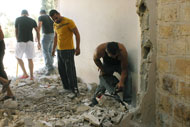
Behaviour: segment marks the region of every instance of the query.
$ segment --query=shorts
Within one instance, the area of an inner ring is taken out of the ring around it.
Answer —
[[[15,54],[16,58],[22,59],[23,55],[24,54],[25,54],[27,59],[33,59],[35,57],[34,42],[30,41],[26,42],[17,42],[16,47],[16,49]]]

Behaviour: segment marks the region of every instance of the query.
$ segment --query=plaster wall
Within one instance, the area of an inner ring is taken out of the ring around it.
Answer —
[[[111,41],[117,41],[123,43],[126,47],[128,51],[129,60],[131,68],[133,72],[134,80],[134,84],[137,84],[138,78],[137,76],[139,72],[140,60],[140,29],[138,16],[136,13],[136,1],[132,0],[98,0],[94,1],[90,0],[58,0],[57,3],[57,8],[61,14],[66,17],[70,18],[74,20],[79,30],[81,37],[81,55],[75,58],[76,63],[77,75],[82,78],[86,82],[98,82],[98,71],[93,61],[93,54],[97,46],[101,43]]]

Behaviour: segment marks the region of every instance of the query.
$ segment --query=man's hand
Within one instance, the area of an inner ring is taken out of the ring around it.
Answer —
[[[118,89],[122,89],[124,85],[122,82],[119,82],[117,85]]]
[[[75,54],[76,56],[80,55],[80,48],[76,48],[75,50]]]
[[[106,74],[105,73],[103,70],[103,69],[98,68],[98,71],[100,71],[100,73],[101,76]]]
[[[41,44],[39,42],[38,44],[38,50],[42,49],[41,48]]]
[[[55,50],[52,50],[52,55],[54,58],[55,54]]]

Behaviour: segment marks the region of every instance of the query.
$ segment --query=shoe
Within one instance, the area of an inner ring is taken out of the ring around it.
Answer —
[[[128,99],[123,99],[123,101],[127,103],[129,106],[132,102],[132,99],[130,98]]]
[[[50,74],[50,72],[48,71],[44,74],[47,76],[51,75]]]
[[[34,80],[34,77],[30,77],[30,80]]]
[[[14,96],[7,96],[7,95],[3,97],[0,101],[4,101],[8,99],[16,100],[16,97]]]
[[[9,80],[7,84],[4,84],[2,89],[2,93],[5,93],[7,90],[11,82],[11,80]]]
[[[24,75],[19,78],[20,79],[26,79],[30,76],[26,75],[26,76]]]
[[[48,70],[45,74],[47,76],[51,75],[53,73],[54,69],[50,69],[52,70]]]
[[[98,104],[98,102],[94,97],[92,100],[92,103],[88,106],[93,107]]]

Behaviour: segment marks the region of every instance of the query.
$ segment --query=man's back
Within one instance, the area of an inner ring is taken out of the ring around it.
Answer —
[[[42,22],[42,32],[46,34],[51,33],[53,33],[54,32],[53,27],[53,22],[48,15],[44,15],[40,16],[38,20]]]
[[[19,17],[16,19],[15,26],[18,31],[18,42],[22,42],[33,41],[32,29],[36,27],[37,27],[37,25],[35,21],[35,20],[32,19],[26,16],[23,16]]]

